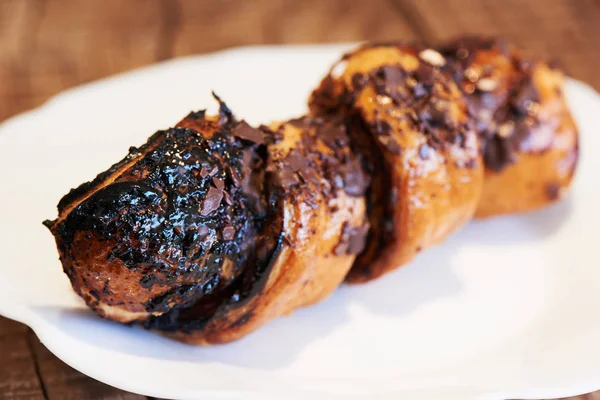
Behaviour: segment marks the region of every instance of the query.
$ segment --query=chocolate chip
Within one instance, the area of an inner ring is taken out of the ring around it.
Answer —
[[[299,175],[302,180],[306,181],[311,174],[311,169],[308,160],[303,156],[295,149],[289,153],[285,160],[287,164],[291,169],[291,171]]]
[[[208,227],[204,225],[200,225],[197,229],[197,235],[198,239],[203,239],[208,235],[210,231]]]
[[[224,240],[228,240],[229,241],[233,239],[235,235],[235,229],[233,226],[229,225],[228,225],[224,227],[222,231],[222,236]]]
[[[223,189],[224,185],[224,181],[222,179],[215,177],[213,177],[212,180],[214,186],[218,189]]]
[[[333,149],[336,149],[348,145],[349,143],[348,137],[346,132],[346,128],[343,124],[335,125],[328,124],[326,125],[322,125],[318,128],[317,135],[320,139],[324,141],[327,146]]]
[[[282,166],[279,170],[277,175],[279,183],[283,188],[288,189],[298,184],[297,175],[287,166]]]
[[[208,173],[208,175],[212,176],[216,175],[218,171],[218,167],[216,165],[214,166],[213,166],[211,170]]]
[[[207,110],[201,110],[194,112],[195,111],[190,112],[185,118],[197,120],[206,118],[205,117],[205,111]]]
[[[230,194],[228,192],[224,191],[223,194],[224,201],[225,201],[227,205],[232,206],[234,204]]]
[[[394,67],[390,66],[385,66],[381,68],[381,74],[383,75],[385,88],[388,93],[393,93],[396,89],[399,86],[403,83],[405,75],[403,71],[399,68]]]
[[[367,176],[363,171],[361,162],[357,159],[356,159],[341,166],[340,171],[343,175],[344,183],[344,189],[347,194],[351,196],[363,196],[366,192],[370,182]]]
[[[435,71],[432,66],[425,63],[419,63],[418,68],[414,72],[414,76],[416,80],[425,86],[429,86],[433,85],[434,81]]]
[[[223,197],[223,191],[211,186],[208,191],[206,195],[202,206],[201,215],[208,215],[215,211],[220,207],[221,201]]]
[[[230,165],[227,165],[226,168],[228,172],[228,174],[232,181],[234,186],[238,187],[240,186],[242,182],[242,178],[236,169]],[[247,164],[243,164],[246,165],[247,168]]]
[[[207,170],[205,166],[202,166],[200,172],[200,176],[203,178],[207,178],[205,177],[209,175],[209,171]]]
[[[477,162],[476,159],[470,159],[465,163],[465,167],[472,169],[476,167],[477,166]]]
[[[343,178],[339,175],[335,175],[332,180],[332,184],[336,187],[340,189],[342,189],[344,186],[344,182]]]
[[[233,134],[239,138],[258,144],[264,144],[264,137],[263,132],[248,125],[245,121],[241,121],[232,131]]]

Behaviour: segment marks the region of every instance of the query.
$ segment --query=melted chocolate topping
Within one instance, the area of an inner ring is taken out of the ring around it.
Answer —
[[[234,120],[229,109],[221,102],[219,123],[204,119],[204,111],[192,113],[176,128],[158,132],[140,149],[132,148],[128,156],[92,181],[73,190],[61,200],[58,207],[60,212],[75,203],[73,210],[61,221],[45,223],[56,235],[62,254],[72,258],[72,248],[84,245],[86,240],[109,243],[108,262],[118,261],[141,276],[140,285],[149,290],[156,285],[170,288],[147,302],[146,309],[150,312],[164,312],[160,317],[153,317],[144,325],[150,328],[187,331],[201,328],[223,308],[243,301],[261,288],[263,274],[270,266],[281,241],[281,211],[276,200],[268,205],[264,182],[264,165],[266,154],[262,132]],[[191,127],[196,126],[214,131],[208,138]],[[103,186],[103,181],[121,171],[111,184]],[[92,189],[97,190],[84,200],[76,203]],[[111,292],[108,281],[106,293]]]
[[[536,115],[540,98],[532,78],[534,62],[524,59],[521,54],[502,40],[490,38],[467,37],[447,44],[441,48],[441,52],[448,58],[447,70],[452,76],[462,90],[469,105],[470,114],[474,117],[478,131],[483,143],[485,164],[490,169],[500,171],[515,160],[522,142],[526,140],[538,126],[540,122]],[[498,72],[494,65],[480,65],[477,57],[481,51],[495,52],[497,57],[505,57],[510,63],[509,85],[501,86],[494,74]]]

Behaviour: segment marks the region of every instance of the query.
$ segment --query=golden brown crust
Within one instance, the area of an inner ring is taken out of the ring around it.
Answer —
[[[480,198],[483,170],[476,133],[470,124],[465,104],[456,85],[438,70],[444,60],[440,54],[430,49],[423,49],[401,44],[385,44],[364,47],[344,57],[342,62],[343,70],[339,76],[334,75],[341,67],[336,65],[312,96],[310,102],[312,112],[319,114],[342,112],[350,115],[358,114],[372,136],[379,155],[384,161],[383,171],[376,171],[371,190],[371,225],[380,229],[371,231],[368,248],[359,258],[347,278],[348,282],[361,282],[373,279],[410,261],[419,251],[442,240],[470,219]]]
[[[465,37],[442,46],[442,51],[449,60],[448,68],[464,93],[478,126],[484,147],[486,167],[484,186],[481,201],[476,213],[477,218],[534,210],[545,206],[561,198],[570,184],[578,159],[578,133],[563,96],[564,78],[562,72],[541,61],[526,58],[520,50],[499,39]]]

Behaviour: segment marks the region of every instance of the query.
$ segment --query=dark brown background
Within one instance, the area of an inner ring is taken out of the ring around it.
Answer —
[[[464,33],[474,33],[502,35],[537,55],[559,60],[569,74],[600,88],[600,0],[484,0],[480,1],[456,0],[212,0],[208,1],[170,0],[0,0],[0,121],[22,111],[38,106],[61,90],[102,77],[177,56],[209,52],[228,47],[255,44],[305,43],[386,39],[420,40],[431,43]],[[140,399],[144,397],[119,391],[79,374],[49,353],[28,328],[0,317],[0,399]],[[600,391],[584,398],[600,400]]]

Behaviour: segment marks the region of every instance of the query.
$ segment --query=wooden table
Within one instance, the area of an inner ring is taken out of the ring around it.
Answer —
[[[256,44],[299,43],[394,39],[419,40],[431,43],[462,33],[473,33],[501,35],[521,45],[532,53],[559,60],[568,73],[600,90],[600,9],[600,0],[471,0],[334,0],[211,0],[205,1],[177,0],[0,0],[0,121],[22,111],[38,106],[55,94],[69,87],[172,57],[209,52],[228,47]],[[144,397],[114,389],[76,372],[49,353],[28,328],[20,324],[0,318],[0,399],[139,399]],[[600,391],[578,399],[600,399]]]

